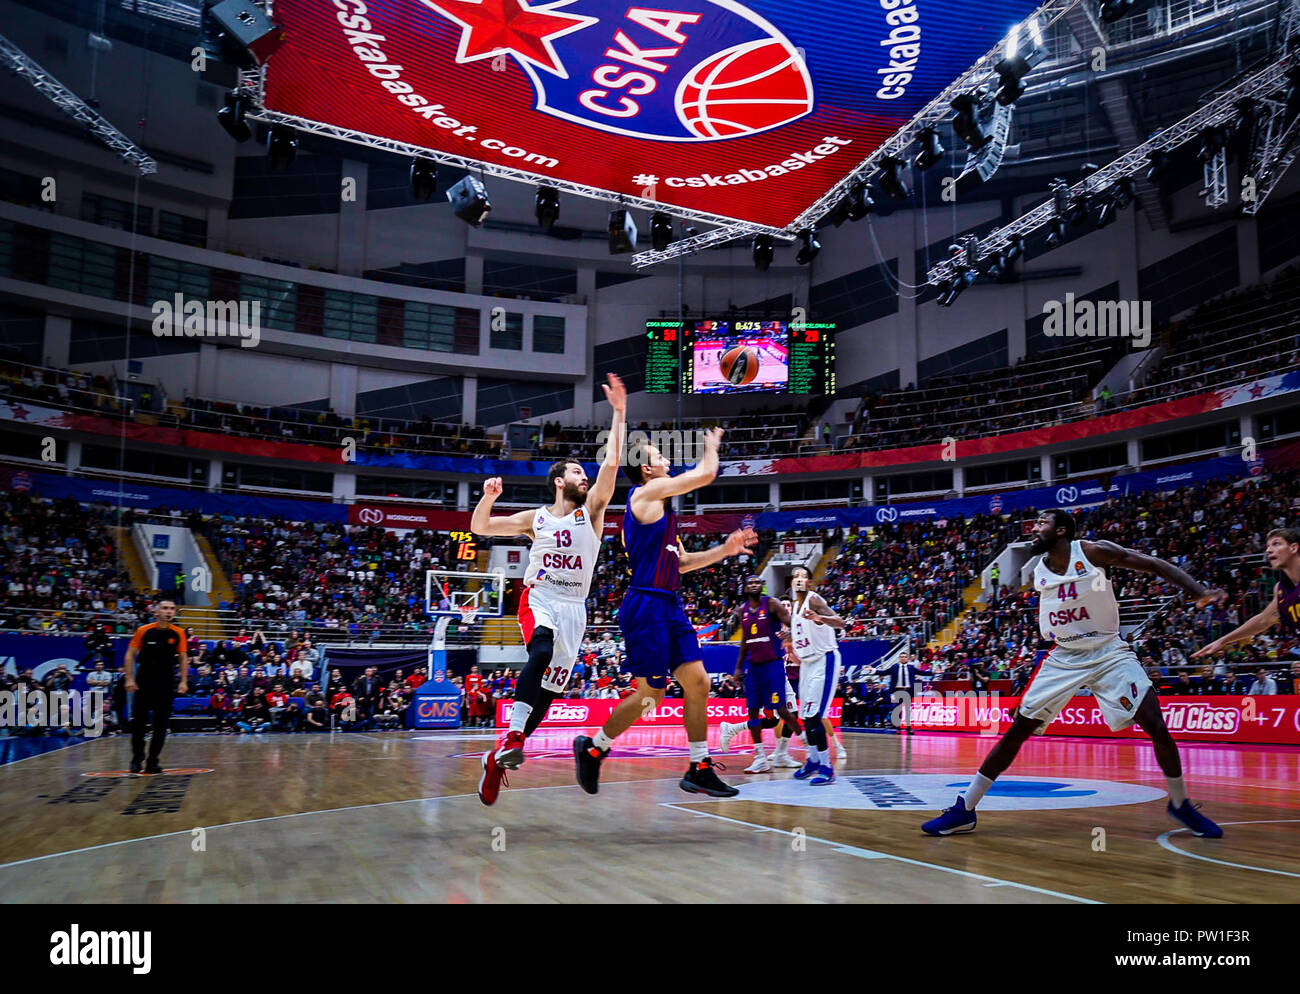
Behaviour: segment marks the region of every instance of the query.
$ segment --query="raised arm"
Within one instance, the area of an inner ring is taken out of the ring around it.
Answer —
[[[605,454],[594,485],[588,497],[588,505],[597,534],[602,532],[604,513],[613,495],[624,450],[625,436],[625,417],[627,398],[626,388],[618,376],[611,373],[607,375],[608,383],[601,386],[613,410],[610,432],[605,447]]]
[[[737,529],[724,542],[707,550],[696,552],[682,552],[679,557],[679,572],[683,574],[715,564],[725,558],[746,552],[757,543],[757,534],[751,529]]]
[[[1276,600],[1280,588],[1275,588],[1274,596],[1265,609],[1231,632],[1223,636],[1194,653],[1191,658],[1199,658],[1216,654],[1234,643],[1252,638],[1265,632],[1281,620]]]
[[[522,511],[509,515],[492,517],[491,510],[496,500],[503,492],[502,478],[491,478],[485,481],[483,495],[473,511],[470,528],[478,536],[504,536],[531,535],[533,512],[528,510]]]
[[[1126,568],[1155,575],[1172,583],[1193,597],[1198,608],[1213,603],[1221,603],[1227,599],[1227,592],[1216,588],[1208,588],[1178,567],[1166,561],[1125,548],[1109,541],[1081,542],[1084,553],[1090,561],[1101,566],[1110,566]]]

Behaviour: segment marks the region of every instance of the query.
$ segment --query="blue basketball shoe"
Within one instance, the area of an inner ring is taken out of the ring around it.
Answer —
[[[808,759],[802,767],[793,774],[794,778],[803,780],[813,776],[819,771],[819,764],[814,760]]]
[[[1181,806],[1175,808],[1171,800],[1167,806],[1167,812],[1171,818],[1189,829],[1194,835],[1209,838],[1222,838],[1223,832],[1219,826],[1199,812],[1199,805],[1195,806],[1188,800],[1184,800]]]
[[[933,836],[944,836],[973,831],[976,826],[977,817],[975,811],[966,809],[963,796],[959,795],[954,805],[943,811],[941,815],[924,823],[921,831]]]
[[[829,784],[835,782],[835,772],[833,767],[825,764],[819,764],[817,768],[817,775],[810,780],[810,785],[816,786]]]

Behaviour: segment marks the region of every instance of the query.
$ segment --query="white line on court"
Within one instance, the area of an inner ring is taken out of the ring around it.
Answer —
[[[1296,878],[1300,878],[1299,873],[1222,860],[1178,848],[1170,840],[1170,836],[1182,832],[1189,832],[1185,827],[1164,832],[1157,840],[1161,847],[1176,854],[1235,868],[1240,868]],[[1277,819],[1267,820],[1232,822],[1221,823],[1222,826],[1256,824],[1299,823],[1300,819]]]
[[[702,817],[712,818],[750,827],[765,827],[772,832],[828,845],[836,852],[868,859],[886,858],[912,865],[954,874],[998,885],[1011,886],[1046,895],[1086,904],[1102,904],[1103,902],[1012,881],[1003,880],[969,871],[921,861],[884,852],[863,849],[808,834],[797,835],[792,831],[755,825],[753,823],[671,803],[661,805]]]
[[[73,748],[95,742],[100,741],[104,741],[104,737],[85,738],[80,742],[75,743],[55,749],[50,750],[0,765],[0,771],[4,770],[30,760],[64,753]]]

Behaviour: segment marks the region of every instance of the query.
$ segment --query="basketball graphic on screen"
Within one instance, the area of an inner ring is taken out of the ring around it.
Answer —
[[[713,55],[693,68],[678,87],[677,114],[688,129],[701,138],[727,138],[750,134],[791,122],[811,112],[813,103],[812,83],[801,57],[781,39],[769,38],[737,45]]]
[[[757,375],[759,367],[759,357],[757,352],[754,348],[745,346],[738,346],[731,349],[724,354],[719,365],[721,374],[735,385],[744,385],[752,382]]]

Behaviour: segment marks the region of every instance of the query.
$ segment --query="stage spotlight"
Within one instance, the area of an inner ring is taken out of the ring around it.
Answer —
[[[880,163],[880,172],[876,182],[880,189],[893,199],[903,202],[909,198],[910,192],[906,184],[903,174],[905,163],[901,160],[892,156],[885,156]]]
[[[1000,60],[993,68],[999,74],[1000,84],[996,96],[997,102],[1003,106],[1012,106],[1026,92],[1022,80],[1031,68],[1026,60],[1018,55],[1014,56]]]
[[[1046,244],[1049,249],[1057,247],[1064,242],[1066,235],[1066,224],[1065,220],[1061,218],[1057,218],[1050,223],[1048,227],[1048,234],[1046,238]]]
[[[1122,209],[1126,208],[1137,201],[1136,192],[1136,183],[1134,179],[1126,176],[1117,180],[1112,189],[1117,206]]]
[[[1007,263],[1011,263],[1024,256],[1025,252],[1025,241],[1023,237],[1018,237],[1010,243],[1004,251]]]
[[[985,135],[980,126],[978,120],[979,99],[974,93],[958,95],[951,103],[951,107],[958,112],[951,122],[955,133],[967,146],[971,152],[980,150],[992,140],[992,135]]]
[[[815,236],[815,229],[808,228],[800,231],[797,237],[800,245],[795,258],[796,263],[800,265],[808,265],[816,258],[822,248]]]
[[[774,258],[774,242],[771,235],[757,235],[754,239],[752,245],[752,256],[755,267],[762,272],[767,272]]]
[[[455,215],[462,220],[474,227],[480,227],[486,219],[491,210],[491,206],[485,186],[476,176],[468,175],[447,190],[446,195]]]
[[[232,92],[226,93],[224,105],[217,113],[218,122],[227,133],[235,140],[242,143],[248,141],[252,136],[251,128],[245,120],[245,115],[249,102],[248,97]]]
[[[611,254],[622,254],[631,252],[635,250],[637,238],[637,228],[630,211],[623,209],[616,209],[611,212],[609,217],[608,234],[609,250]]]
[[[1168,165],[1168,155],[1165,151],[1156,150],[1151,153],[1149,157],[1149,165],[1146,174],[1146,178],[1149,182],[1156,183],[1160,181],[1163,177]]]
[[[915,168],[921,171],[926,171],[941,162],[946,151],[940,142],[936,128],[928,127],[918,132],[916,140],[920,149],[913,161]]]
[[[558,220],[560,213],[559,192],[556,188],[547,186],[538,186],[535,197],[535,216],[540,227],[548,232]]]
[[[650,232],[652,245],[655,251],[664,251],[670,243],[674,240],[672,222],[670,216],[663,212],[655,212],[652,216],[650,224]]]
[[[1258,118],[1260,106],[1257,100],[1250,97],[1244,97],[1236,102],[1236,114],[1231,127],[1234,133],[1250,137]]]
[[[1229,136],[1223,126],[1210,126],[1201,130],[1197,137],[1199,144],[1197,156],[1199,161],[1203,164],[1209,164],[1226,145]]]
[[[1113,23],[1131,14],[1136,0],[1101,0],[1099,7],[1100,18],[1105,24]]]
[[[1112,223],[1116,219],[1117,211],[1117,203],[1114,197],[1108,193],[1100,196],[1097,203],[1095,220],[1097,228],[1103,228]]]
[[[848,218],[852,221],[859,221],[866,217],[874,208],[874,202],[870,196],[865,183],[857,182],[851,185],[848,195],[849,209]]]
[[[1101,167],[1094,163],[1085,163],[1080,169],[1080,180],[1086,180],[1099,171]]]
[[[838,200],[828,213],[827,217],[835,227],[839,227],[849,218],[851,206],[848,194]]]
[[[965,288],[966,284],[960,278],[953,280],[946,280],[940,283],[939,287],[938,304],[942,307],[951,307],[960,294]]]
[[[271,168],[276,171],[283,171],[288,169],[295,160],[298,143],[295,132],[292,128],[282,125],[276,125],[269,131],[267,142],[268,152]]]
[[[437,181],[436,165],[428,160],[416,158],[412,160],[410,171],[410,185],[413,198],[419,201],[427,201],[436,193]]]

